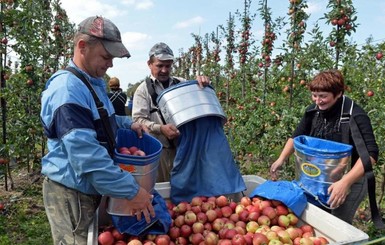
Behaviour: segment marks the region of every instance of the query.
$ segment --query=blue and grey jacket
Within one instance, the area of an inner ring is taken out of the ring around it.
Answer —
[[[139,187],[132,175],[122,170],[114,163],[109,154],[106,146],[107,136],[102,130],[100,117],[91,93],[84,83],[69,71],[59,69],[47,82],[41,98],[42,108],[40,114],[45,134],[48,138],[48,153],[42,158],[42,173],[50,179],[63,185],[86,194],[97,194],[106,195],[117,198],[132,198],[137,194]],[[130,128],[132,123],[128,116],[116,116],[112,105],[107,95],[105,81],[101,78],[93,78],[76,67],[72,61],[69,65],[76,68],[88,79],[108,113],[114,133],[118,127]]]

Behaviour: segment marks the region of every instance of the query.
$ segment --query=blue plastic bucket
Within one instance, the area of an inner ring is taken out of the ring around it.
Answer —
[[[136,132],[129,129],[118,129],[117,133],[116,150],[115,148],[114,160],[115,164],[119,165],[124,171],[130,172],[138,184],[149,192],[153,192],[157,177],[157,172],[162,149],[162,144],[154,137],[144,132],[142,139],[138,137]],[[108,202],[106,212],[112,215],[132,215],[130,207],[127,204],[127,200],[123,199],[108,197],[107,202]],[[131,147],[135,146],[146,153],[146,156],[141,156],[127,155],[119,153],[118,150],[121,147]]]
[[[297,181],[301,188],[316,201],[323,206],[325,206],[329,197],[327,190],[331,184],[341,179],[350,163],[350,159],[352,150],[352,146],[347,144],[332,141],[308,136],[301,135],[294,138],[294,143],[296,166]]]

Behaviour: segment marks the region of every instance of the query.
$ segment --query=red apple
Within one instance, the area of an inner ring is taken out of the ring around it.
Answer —
[[[173,211],[177,212],[179,214],[184,214],[189,208],[189,203],[185,202],[180,202],[180,203],[176,205],[173,209]]]
[[[239,234],[236,234],[231,240],[232,244],[235,245],[246,245],[246,241],[243,235]]]
[[[285,215],[280,215],[278,218],[278,225],[282,227],[287,228],[290,224],[290,219]]]
[[[287,244],[291,243],[292,241],[289,234],[286,230],[279,230],[281,231],[277,231],[277,236],[278,234],[279,239],[282,243]]]
[[[234,201],[230,201],[229,205],[232,209],[234,213],[235,211],[235,207],[236,209],[237,203]]]
[[[251,197],[245,196],[241,198],[240,203],[241,204],[245,207],[249,206],[249,204],[250,206],[252,202],[250,198]]]
[[[258,212],[250,212],[248,216],[248,220],[251,221],[258,221],[258,219],[260,215],[260,213]]]
[[[378,52],[376,55],[376,59],[379,60],[381,60],[383,57],[383,53],[382,52]]]
[[[138,150],[134,152],[133,155],[138,156],[146,156],[145,152],[141,150]]]
[[[2,38],[1,42],[6,45],[7,45],[8,41],[9,40],[5,37],[3,38]]]
[[[131,153],[127,147],[120,147],[118,150],[119,153],[123,154],[127,154],[127,152],[130,156],[131,154]]]
[[[192,226],[192,232],[195,233],[202,233],[203,235],[204,228],[204,224],[199,222],[195,222]]]
[[[208,218],[206,214],[202,212],[198,212],[200,213],[197,213],[197,221],[203,224],[205,224],[207,222]]]
[[[111,232],[115,240],[123,240],[125,236],[124,235],[124,234],[119,232],[116,228],[113,228]]]
[[[278,205],[275,207],[277,215],[287,215],[289,212],[288,208],[286,206],[282,205]]]
[[[134,154],[138,149],[139,151],[139,148],[135,146],[132,146],[127,149],[132,153],[130,154]]]
[[[222,218],[216,218],[212,223],[212,227],[214,231],[218,231],[217,232],[223,228],[225,223]]]
[[[187,238],[181,236],[177,238],[176,237],[175,243],[181,245],[188,245],[189,243],[187,239]]]
[[[197,220],[197,216],[196,215],[193,211],[189,210],[187,211],[186,212],[184,218],[185,224],[192,226]]]
[[[191,244],[195,245],[199,245],[202,241],[203,243],[205,239],[202,233],[195,233],[191,235],[189,239],[191,243]]]
[[[307,237],[302,237],[299,242],[300,242],[301,245],[313,245],[313,241],[311,239]]]
[[[192,198],[191,203],[190,201],[191,206],[201,206],[203,202],[202,197],[198,196],[196,196]]]
[[[105,231],[101,233],[100,233],[98,237],[98,241],[100,245],[112,245],[114,242],[114,238],[111,232],[109,231]]]
[[[367,92],[367,96],[372,97],[374,94],[375,93],[371,90],[370,90]]]
[[[178,237],[180,236],[180,228],[176,226],[173,226],[172,228],[171,226],[168,233],[171,239],[174,240]]]
[[[264,215],[268,216],[270,219],[274,219],[275,218],[277,214],[275,209],[271,206],[265,206],[267,207],[263,208],[261,213]]]
[[[259,225],[265,225],[270,226],[270,222],[271,222],[269,217],[265,215],[261,215],[258,219],[258,221],[257,221]]]
[[[314,233],[314,229],[311,225],[307,224],[304,224],[301,226],[300,227],[303,232],[303,233],[308,232],[312,233],[313,235]]]
[[[191,226],[190,226],[186,224],[182,225],[180,229],[181,235],[182,236],[186,238],[187,238],[192,234],[192,230]]]
[[[265,235],[261,233],[255,233],[253,236],[253,243],[251,244],[256,245],[264,245],[268,244],[269,240],[267,239],[266,235]]]
[[[169,236],[170,235],[165,234],[162,234],[158,235],[155,239],[155,241],[154,241],[156,245],[169,245],[171,240]]]
[[[290,213],[286,216],[288,217],[290,221],[290,225],[294,225],[293,226],[297,224],[299,220],[299,219],[294,213]]]
[[[185,217],[182,213],[181,215],[178,215],[174,220],[174,225],[178,227],[180,227],[185,224]]]
[[[140,240],[136,239],[134,239],[132,240],[127,243],[121,240],[114,243],[114,245],[141,245],[143,244]]]
[[[215,202],[216,206],[221,207],[227,206],[229,203],[228,198],[226,196],[222,195],[220,196],[218,196],[215,200]]]
[[[257,229],[258,227],[259,229],[259,224],[255,221],[249,221],[248,223],[247,221],[246,227],[246,231],[249,232],[255,233]]]
[[[207,233],[206,232],[205,239],[205,244],[208,245],[215,245],[217,244],[219,239],[217,234],[211,231]]]
[[[225,206],[221,207],[221,210],[223,217],[230,217],[233,213],[233,211],[230,206]]]

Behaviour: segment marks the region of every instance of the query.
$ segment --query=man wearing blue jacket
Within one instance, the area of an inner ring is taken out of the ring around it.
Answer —
[[[59,70],[47,82],[46,87],[42,94],[41,103],[42,103],[41,118],[45,133],[48,139],[48,153],[42,158],[42,173],[45,177],[43,184],[43,195],[47,216],[50,223],[54,244],[86,244],[88,227],[92,221],[100,201],[101,195],[127,199],[127,203],[140,220],[142,213],[148,223],[155,214],[151,201],[151,194],[137,184],[134,178],[129,172],[123,171],[115,164],[109,154],[107,144],[107,134],[103,129],[101,120],[93,97],[90,91],[84,83],[72,73],[66,70]],[[115,115],[113,107],[106,93],[106,84],[103,78],[109,68],[113,66],[113,58],[131,57],[129,53],[122,43],[119,30],[111,21],[102,17],[95,16],[88,18],[81,22],[74,37],[74,54],[69,66],[74,68],[84,76],[92,86],[107,111],[113,134],[118,127],[130,128],[135,131],[141,136],[142,126],[136,123],[132,123],[129,118]]]

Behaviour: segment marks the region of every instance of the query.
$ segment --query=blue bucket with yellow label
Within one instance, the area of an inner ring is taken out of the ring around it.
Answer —
[[[320,204],[323,206],[328,208],[327,202],[329,197],[327,190],[331,184],[341,179],[347,170],[349,165],[352,151],[352,146],[347,144],[332,141],[308,136],[301,135],[294,138],[294,142],[297,182],[301,188],[305,191],[310,200],[314,204]]]

